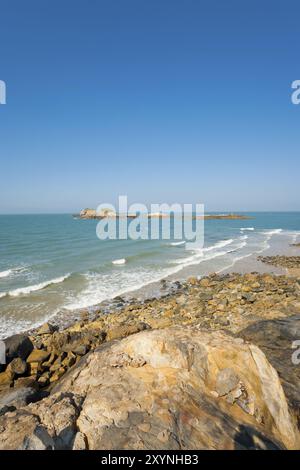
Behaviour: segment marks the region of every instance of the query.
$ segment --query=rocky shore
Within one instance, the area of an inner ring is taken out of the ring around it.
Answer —
[[[182,283],[174,282],[170,294],[168,282],[162,280],[162,287],[167,293],[162,298],[126,303],[122,297],[115,299],[117,308],[108,314],[98,311],[92,322],[85,313],[79,322],[64,330],[58,330],[48,323],[31,334],[16,335],[5,340],[7,362],[0,374],[0,449],[200,449],[254,449],[300,448],[300,366],[292,363],[293,342],[300,339],[300,279],[296,277],[251,273],[243,275],[233,273],[224,275],[213,274],[202,279],[192,278]]]
[[[300,268],[300,256],[280,256],[276,255],[278,256],[267,256],[263,257],[263,256],[258,257],[258,260],[270,265],[272,265],[278,267],[282,267],[290,269],[296,269]]]

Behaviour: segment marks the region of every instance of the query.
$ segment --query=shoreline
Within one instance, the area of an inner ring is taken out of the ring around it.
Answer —
[[[162,360],[163,367],[158,373],[164,380],[172,370],[174,357],[179,357],[179,362],[175,369],[179,375],[179,394],[185,393],[180,384],[182,380],[189,380],[192,388],[195,384],[193,374],[189,379],[184,364],[195,359],[180,357],[190,347],[203,351],[203,341],[220,365],[224,357],[228,358],[218,372],[238,370],[244,384],[232,395],[230,390],[223,392],[233,378],[229,377],[221,387],[210,385],[209,399],[218,407],[212,413],[212,419],[219,419],[220,412],[226,412],[226,416],[248,424],[267,439],[263,447],[258,443],[256,448],[266,448],[270,445],[281,448],[300,448],[300,434],[296,427],[296,419],[300,414],[299,404],[300,370],[290,368],[291,355],[290,346],[300,330],[300,298],[299,279],[290,276],[265,272],[244,274],[234,273],[207,275],[201,278],[191,277],[184,281],[162,282],[161,289],[166,295],[140,300],[132,297],[129,303],[120,298],[115,298],[115,307],[107,314],[100,310],[93,319],[83,312],[80,320],[65,329],[57,330],[50,321],[28,335],[18,335],[8,339],[10,359],[5,370],[0,373],[0,449],[16,446],[19,440],[31,433],[31,416],[38,416],[47,423],[44,413],[65,413],[68,409],[65,392],[83,395],[86,402],[97,376],[101,378],[94,393],[102,403],[107,389],[113,390],[105,399],[107,414],[111,408],[124,409],[124,417],[129,416],[125,396],[134,397],[138,389],[129,384],[145,379],[147,384],[151,374],[155,374],[159,354],[173,353]],[[97,444],[93,444],[94,425],[74,426],[73,437],[77,430],[84,434],[79,448],[115,448],[113,442],[101,437]],[[259,359],[264,371],[261,378],[256,365],[249,362],[254,352],[246,359],[242,359],[249,344],[256,344],[255,355],[265,353]],[[274,426],[268,418],[273,398],[278,410],[285,409],[285,418],[276,418]],[[75,448],[74,439],[61,441],[52,435],[51,448]],[[162,394],[162,399],[174,400],[171,384],[165,385],[157,393]],[[245,387],[253,387],[251,372],[259,383],[254,391],[245,393]],[[15,433],[16,422],[26,416],[20,435]],[[122,383],[118,400],[114,399],[115,380]],[[164,444],[153,435],[151,444],[164,450]],[[261,388],[265,378],[265,373],[270,383],[262,394]],[[83,410],[80,405],[72,414],[82,416]],[[205,367],[213,374],[214,368],[209,360]],[[236,438],[232,436],[225,446],[233,446]],[[170,449],[177,448],[175,442],[167,440]],[[123,429],[123,425],[114,429],[115,437]],[[98,402],[93,402],[96,409],[91,416],[97,416]],[[248,400],[255,395],[255,406]],[[199,393],[207,395],[206,386]],[[171,364],[166,368],[164,364],[171,359]],[[204,379],[200,374],[196,383]],[[126,426],[137,426],[129,421]],[[213,444],[205,441],[208,449]],[[148,395],[154,385],[148,386]],[[149,360],[155,365],[148,368]],[[94,377],[94,366],[98,372]],[[275,371],[268,371],[273,366]]]
[[[276,254],[284,256],[295,256],[300,252],[298,244],[292,244],[288,242],[290,235],[284,237],[284,242],[281,234],[276,233],[268,241],[268,245],[261,251],[252,253],[234,261],[234,263],[219,270],[210,272],[206,271],[200,273],[202,263],[201,260],[189,265],[179,267],[177,272],[166,275],[157,280],[151,281],[139,287],[123,291],[111,298],[104,299],[103,301],[84,307],[72,309],[61,309],[51,315],[40,320],[34,326],[21,330],[16,334],[29,333],[35,332],[44,322],[50,322],[61,330],[71,327],[74,323],[78,322],[83,314],[88,316],[91,320],[98,315],[100,311],[107,315],[113,310],[123,304],[130,304],[138,302],[144,302],[150,299],[163,297],[175,291],[178,282],[181,283],[185,281],[190,277],[196,277],[201,278],[213,272],[217,274],[229,274],[233,272],[244,274],[251,272],[266,273],[272,273],[278,275],[289,274],[286,268],[272,265],[261,262],[258,258],[260,255],[269,256]],[[291,270],[292,275],[298,275],[298,270]]]
[[[41,325],[5,339],[7,363],[0,367],[0,449],[15,448],[43,448],[44,442],[31,437],[33,420],[43,423],[49,436],[47,446],[54,449],[115,449],[115,437],[119,448],[134,448],[134,441],[130,444],[124,444],[122,429],[128,427],[136,434],[136,422],[131,422],[131,406],[126,397],[138,402],[133,407],[147,406],[145,396],[155,401],[160,395],[159,403],[155,404],[163,415],[162,403],[167,400],[180,416],[182,409],[193,418],[199,413],[198,436],[203,434],[203,448],[248,448],[248,437],[244,443],[237,438],[241,422],[263,437],[253,445],[256,449],[275,448],[300,449],[299,408],[300,368],[291,368],[292,342],[300,339],[300,247],[288,244],[289,237],[276,234],[266,241],[264,249],[237,260],[232,266],[223,268],[219,273],[200,273],[200,263],[185,267],[179,272],[91,307],[68,312],[62,311]],[[152,426],[157,426],[157,414],[152,406],[144,411],[151,425],[142,423],[143,435],[140,448],[177,449],[177,443],[171,439],[168,430],[166,441],[148,433]],[[66,416],[69,411],[77,419],[71,426],[71,439],[58,437],[49,426],[48,414]],[[201,418],[203,401],[208,400],[212,421],[219,420],[219,427],[226,436],[222,442],[212,434],[209,439]],[[113,440],[106,436],[107,423],[96,443],[93,436],[100,425],[93,422],[93,417],[112,414],[112,423],[115,419],[113,409],[123,419],[121,424],[111,429]],[[193,400],[182,383],[187,383],[201,397],[198,408],[194,409]],[[191,364],[202,359],[204,350],[208,355],[200,369],[205,368],[205,374],[193,369]],[[88,404],[90,392],[92,397],[92,409],[77,404],[77,396]],[[193,448],[194,444],[187,435],[187,448]],[[18,422],[22,422],[20,433],[14,432]],[[88,424],[80,425],[80,420],[86,415]],[[235,423],[233,433],[231,424],[227,429],[227,419]],[[116,384],[121,384],[115,400],[114,396]],[[144,387],[145,380],[146,390],[139,395],[139,387]],[[158,425],[165,434],[164,421]],[[174,372],[177,391],[173,391]],[[173,399],[176,395],[181,397],[178,403]],[[163,384],[155,388],[162,379]],[[216,363],[210,361],[214,356]]]
[[[73,324],[80,320],[82,314],[87,314],[91,320],[101,311],[105,314],[109,314],[110,310],[114,309],[120,298],[127,304],[139,302],[144,302],[150,299],[163,297],[175,291],[177,283],[185,282],[189,277],[203,277],[209,275],[209,271],[199,276],[199,268],[202,262],[199,262],[182,268],[176,273],[167,275],[156,281],[150,281],[149,283],[117,295],[110,299],[106,299],[99,303],[85,307],[72,310],[63,309],[44,321],[49,321],[60,328],[68,328]],[[270,239],[270,245],[260,252],[253,253],[239,260],[235,261],[233,265],[223,268],[215,274],[229,274],[233,272],[244,274],[252,272],[276,274],[277,275],[285,275],[289,273],[286,268],[266,264],[258,260],[259,254],[270,255],[279,254],[285,256],[294,256],[300,252],[299,247],[291,245],[286,241],[286,243],[279,242],[274,245]],[[39,326],[27,330],[30,331],[35,331]],[[298,271],[292,271],[297,275]]]

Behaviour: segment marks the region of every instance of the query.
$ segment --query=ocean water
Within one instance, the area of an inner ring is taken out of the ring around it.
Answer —
[[[103,301],[129,292],[171,275],[179,278],[190,266],[200,275],[212,272],[220,272],[230,267],[254,254],[261,254],[267,251],[273,243],[288,245],[300,240],[300,213],[246,213],[254,219],[244,220],[205,220],[205,243],[203,249],[186,249],[185,245],[173,240],[110,240],[100,241],[96,236],[97,221],[75,219],[70,215],[0,215],[0,337],[4,337],[38,325],[59,312],[71,312],[77,309],[88,308]]]

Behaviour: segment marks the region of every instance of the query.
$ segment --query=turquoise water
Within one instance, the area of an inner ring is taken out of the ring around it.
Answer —
[[[75,309],[89,307],[102,301],[138,288],[172,274],[179,274],[187,266],[198,266],[200,275],[206,272],[218,271],[234,265],[235,261],[245,258],[252,253],[261,253],[269,247],[274,237],[288,236],[293,243],[300,234],[300,213],[247,213],[254,219],[246,220],[205,220],[205,244],[203,250],[197,249],[187,250],[183,245],[175,245],[172,241],[160,240],[112,240],[100,241],[96,236],[97,221],[75,219],[70,215],[38,215],[0,216],[0,337],[5,336],[39,324],[59,311],[71,312]],[[124,264],[112,264],[117,259],[125,259]]]

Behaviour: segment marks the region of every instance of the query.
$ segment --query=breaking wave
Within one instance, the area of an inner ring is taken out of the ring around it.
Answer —
[[[17,296],[30,294],[32,292],[38,291],[43,289],[51,285],[61,283],[65,281],[70,275],[71,274],[67,274],[58,278],[43,282],[38,284],[25,287],[18,288],[5,293],[0,293],[0,298],[1,298],[5,296],[17,297]]]

